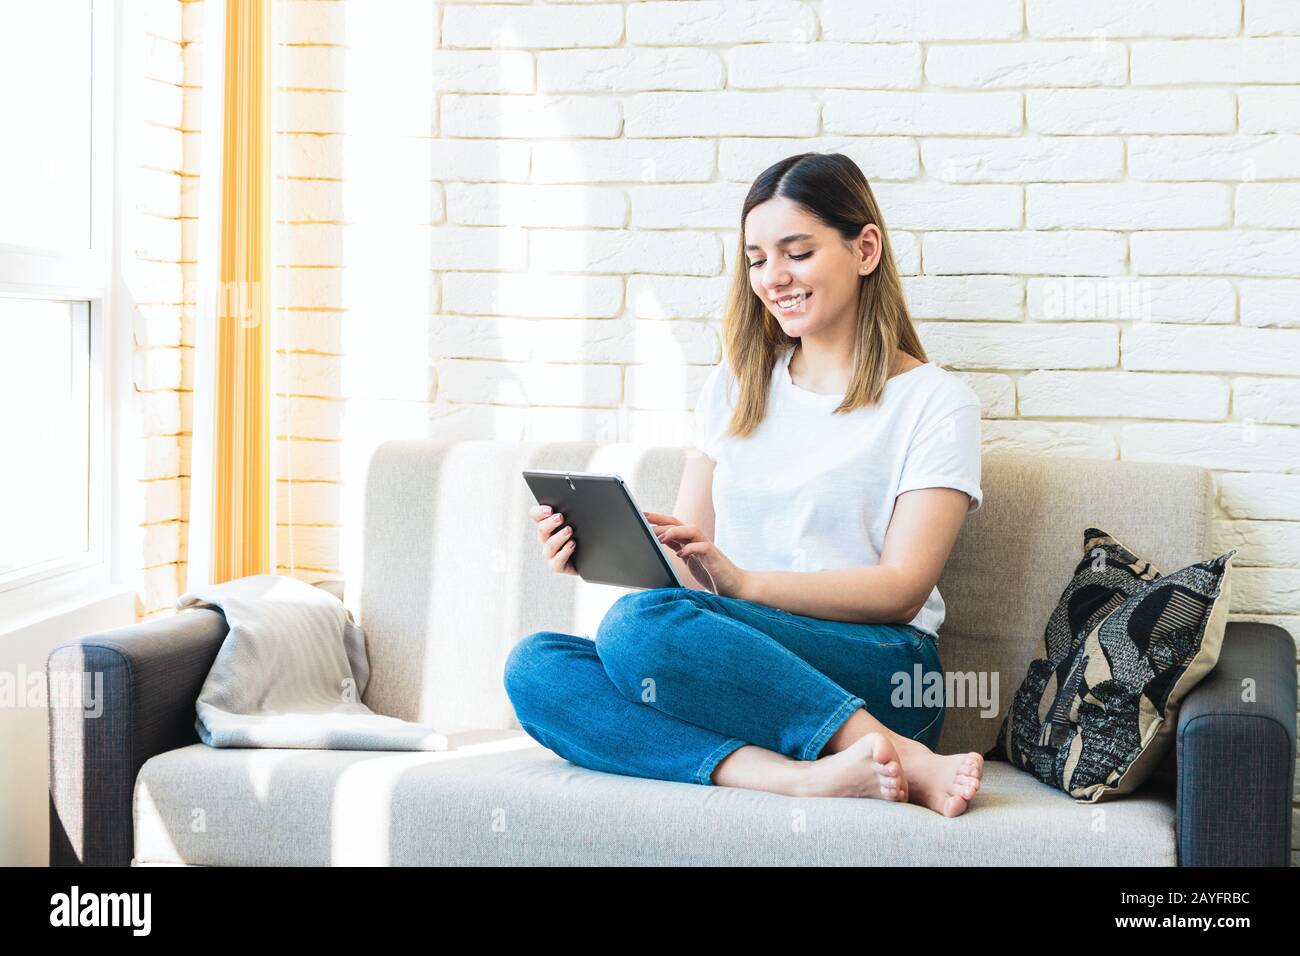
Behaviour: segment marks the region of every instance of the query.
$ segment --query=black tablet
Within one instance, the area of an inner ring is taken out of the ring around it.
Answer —
[[[585,582],[644,589],[687,586],[680,581],[666,553],[620,475],[550,470],[524,470],[522,474],[537,502],[564,516],[564,524],[570,526],[576,545],[568,562]]]

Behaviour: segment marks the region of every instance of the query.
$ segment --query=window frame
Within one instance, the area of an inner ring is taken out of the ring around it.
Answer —
[[[115,246],[115,188],[117,163],[115,50],[117,45],[114,0],[89,0],[91,21],[90,116],[90,213],[89,249],[59,249],[0,242],[0,296],[88,303],[88,452],[87,551],[77,556],[48,560],[0,579],[0,633],[32,622],[71,603],[94,600],[110,588],[115,568],[113,450],[114,396],[117,323],[113,321],[116,299],[112,277]]]

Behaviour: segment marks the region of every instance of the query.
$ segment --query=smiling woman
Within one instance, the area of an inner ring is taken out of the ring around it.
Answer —
[[[739,566],[757,570],[748,577],[744,596],[800,613],[837,620],[907,622],[937,639],[945,608],[936,583],[965,515],[980,508],[980,400],[963,381],[927,359],[908,313],[883,220],[867,181],[853,161],[842,155],[804,154],[777,164],[757,178],[743,206],[740,251],[724,323],[725,355],[700,391],[695,412],[696,445],[716,463],[713,481],[714,544]],[[833,577],[782,574],[824,569],[856,569],[861,587]]]
[[[891,693],[895,674],[941,673],[937,641],[945,610],[936,585],[966,514],[980,508],[980,400],[964,382],[927,359],[909,315],[882,218],[864,175],[846,155],[809,153],[790,157],[760,174],[741,208],[740,248],[724,315],[725,354],[696,399],[695,444],[710,461],[706,489],[693,462],[690,487],[708,491],[714,517],[710,531],[668,515],[652,515],[656,532],[707,589],[661,588],[624,596],[608,611],[595,641],[540,631],[519,642],[506,665],[505,683],[521,725],[533,738],[575,763],[608,772],[804,795],[868,797],[918,803],[948,817],[962,814],[980,787],[983,765],[980,754],[937,755],[944,705],[918,706]]]

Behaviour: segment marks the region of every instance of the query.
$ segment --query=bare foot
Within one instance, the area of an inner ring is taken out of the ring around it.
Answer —
[[[808,763],[805,777],[798,786],[799,796],[841,796],[879,798],[902,803],[908,799],[908,780],[892,740],[885,734],[873,732],[865,735],[843,750]]]
[[[911,785],[910,802],[925,806],[947,817],[955,817],[965,812],[981,785],[984,762],[981,753],[971,752],[949,755],[937,755],[922,743],[908,740],[905,746],[899,745],[900,754],[906,765],[908,779]]]

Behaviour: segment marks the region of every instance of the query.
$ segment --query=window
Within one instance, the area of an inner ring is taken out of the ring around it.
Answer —
[[[90,0],[42,0],[38,3],[4,4],[0,10],[0,129],[5,129],[6,147],[0,151],[0,244],[67,250],[90,248],[91,209],[92,93],[92,13]]]
[[[44,0],[40,3],[0,5],[0,128],[5,131],[5,148],[0,151],[0,613],[0,617],[35,608],[33,594],[51,600],[82,593],[95,583],[106,583],[108,510],[104,436],[106,419],[104,324],[111,229],[111,31],[106,0]]]
[[[0,583],[62,562],[82,560],[89,554],[89,480],[90,410],[88,396],[90,371],[89,302],[0,298],[0,406],[7,410],[0,422],[0,449],[7,464],[0,473]]]

